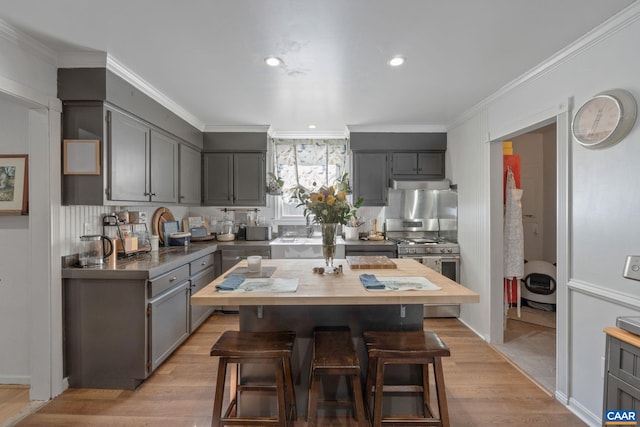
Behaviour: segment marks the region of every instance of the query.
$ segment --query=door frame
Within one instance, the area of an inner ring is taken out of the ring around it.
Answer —
[[[527,133],[555,122],[556,126],[556,152],[557,156],[556,171],[557,182],[556,195],[557,206],[556,210],[557,292],[556,331],[556,384],[555,397],[562,402],[568,405],[569,363],[569,322],[568,285],[570,270],[570,206],[571,148],[570,127],[572,98],[565,103],[551,107],[490,133],[490,226],[493,231],[490,236],[491,295],[490,300],[490,334],[492,343],[502,344],[504,338],[503,321],[503,230],[503,180],[502,141]]]

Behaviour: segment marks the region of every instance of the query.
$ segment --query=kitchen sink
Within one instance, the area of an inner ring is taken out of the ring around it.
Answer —
[[[322,258],[322,240],[321,236],[315,237],[282,236],[277,238],[270,242],[272,259],[308,258]],[[336,240],[336,259],[345,258],[345,240],[339,236]]]

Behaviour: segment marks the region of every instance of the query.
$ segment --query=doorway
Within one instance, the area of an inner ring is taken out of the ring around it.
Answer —
[[[525,276],[533,273],[540,283],[540,278],[548,279],[548,283],[555,287],[556,276],[555,272],[557,235],[556,228],[557,216],[556,211],[557,183],[556,179],[557,159],[556,123],[552,123],[513,138],[504,146],[519,158],[518,180],[523,193],[521,202],[524,244]],[[503,343],[496,345],[497,349],[550,393],[556,390],[556,292],[546,294],[529,292],[521,281],[522,296],[520,309],[512,304],[505,307],[505,317]],[[538,271],[541,266],[544,270]]]

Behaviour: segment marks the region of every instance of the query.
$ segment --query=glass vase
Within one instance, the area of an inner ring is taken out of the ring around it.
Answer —
[[[335,254],[336,249],[336,245],[337,223],[321,223],[322,233],[322,248],[323,258],[325,259],[326,267],[333,270],[333,265]]]

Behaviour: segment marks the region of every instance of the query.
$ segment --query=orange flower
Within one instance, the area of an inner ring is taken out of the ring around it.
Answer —
[[[317,203],[323,203],[325,202],[325,198],[324,194],[320,193],[319,192],[316,196],[316,199]]]
[[[330,206],[334,204],[336,200],[336,198],[332,195],[330,194],[327,199],[327,204]]]
[[[337,199],[340,201],[342,201],[346,200],[346,192],[344,191],[339,191],[337,195]]]

